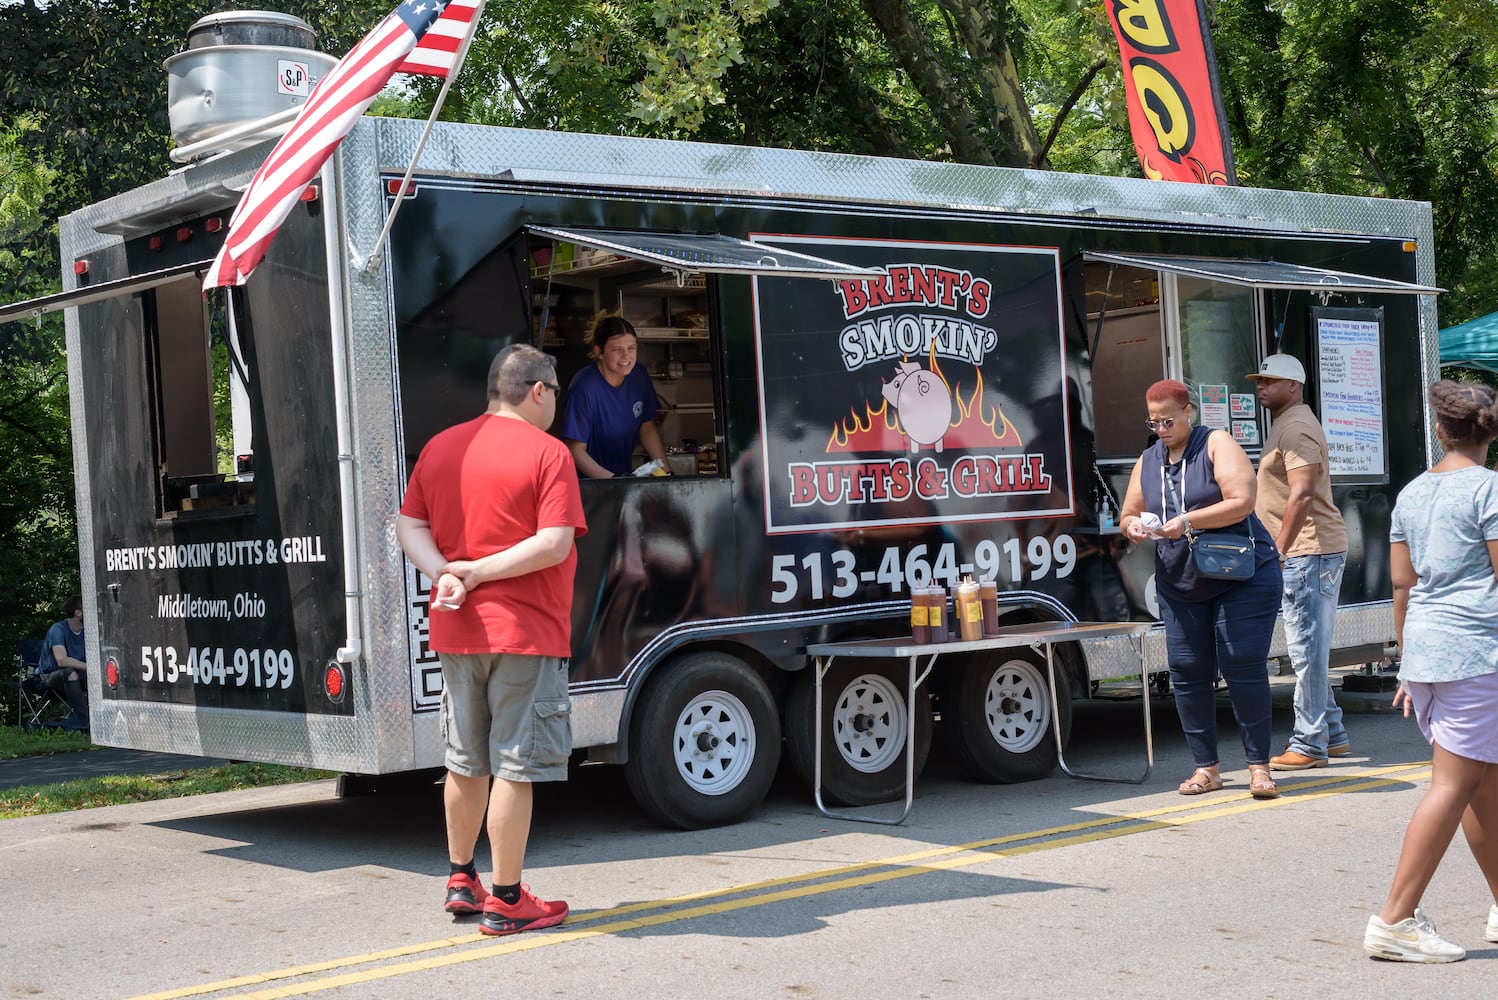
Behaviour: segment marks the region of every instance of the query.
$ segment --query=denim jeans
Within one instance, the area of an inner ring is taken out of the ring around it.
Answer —
[[[1294,730],[1288,745],[1289,750],[1322,760],[1328,758],[1328,747],[1348,742],[1342,713],[1331,690],[1328,665],[1338,598],[1345,562],[1345,553],[1291,557],[1285,561],[1283,572],[1282,614],[1288,651],[1297,680],[1294,698]]]
[[[1267,764],[1270,754],[1272,704],[1268,676],[1268,653],[1279,608],[1282,585],[1278,564],[1271,563],[1259,568],[1254,578],[1233,587],[1212,600],[1201,602],[1172,602],[1162,596],[1159,607],[1165,628],[1169,671],[1184,735],[1196,766],[1218,764],[1215,679],[1220,675],[1227,685],[1234,714],[1240,728],[1247,764]]]

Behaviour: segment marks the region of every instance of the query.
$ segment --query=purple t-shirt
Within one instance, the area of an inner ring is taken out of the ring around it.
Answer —
[[[619,387],[610,386],[595,363],[587,366],[574,377],[567,391],[561,436],[564,440],[584,442],[589,456],[615,475],[627,475],[631,472],[634,448],[643,422],[656,418],[658,410],[657,399],[650,376],[643,366],[636,364]]]

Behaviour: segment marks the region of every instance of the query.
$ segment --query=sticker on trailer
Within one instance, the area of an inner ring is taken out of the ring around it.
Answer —
[[[312,87],[309,63],[278,59],[277,90],[280,94],[304,98],[309,97]]]
[[[757,235],[756,242],[798,249],[884,272],[884,276],[831,282],[761,276],[754,278],[754,310],[762,436],[757,448],[763,480],[766,529],[771,535],[822,530],[1048,517],[1074,514],[1070,469],[1068,383],[1066,378],[1059,253],[1055,248]]]

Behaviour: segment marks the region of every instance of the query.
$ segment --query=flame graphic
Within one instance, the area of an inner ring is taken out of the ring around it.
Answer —
[[[1209,169],[1200,159],[1193,157],[1186,157],[1184,161],[1195,182],[1219,186],[1228,186],[1228,179],[1225,171]],[[1164,171],[1154,166],[1147,155],[1141,158],[1141,165],[1146,178],[1153,180],[1165,180]]]
[[[986,404],[983,399],[984,384],[981,369],[975,369],[976,378],[972,393],[964,400],[960,381],[953,392],[958,413],[944,439],[945,447],[968,448],[1023,447],[1023,442],[1017,430],[1007,419],[1001,407]]]
[[[1004,415],[1001,408],[983,403],[983,373],[977,369],[974,387],[965,399],[960,381],[954,389],[936,363],[933,350],[931,369],[947,384],[955,402],[956,415],[943,439],[944,448],[975,449],[1024,446],[1019,433]],[[904,452],[908,449],[903,430],[888,401],[883,399],[876,410],[865,401],[862,416],[854,409],[834,427],[825,450],[829,454],[849,452]]]
[[[850,415],[835,426],[825,450],[828,454],[859,451],[903,451],[905,447],[903,431],[887,400],[881,400],[881,406],[875,411],[865,402],[865,415],[861,417],[855,409],[850,409]]]

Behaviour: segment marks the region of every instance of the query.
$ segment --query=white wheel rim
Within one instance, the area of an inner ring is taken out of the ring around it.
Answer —
[[[1045,681],[1033,664],[1025,660],[1011,660],[1001,665],[991,676],[985,693],[984,709],[987,726],[995,742],[1008,753],[1024,753],[1034,748],[1046,737],[1050,723],[1050,707]]]
[[[888,679],[879,674],[866,674],[853,679],[842,690],[834,701],[831,716],[832,733],[835,745],[844,762],[860,773],[878,773],[891,766],[905,748],[908,717],[902,692]]]
[[[735,789],[750,771],[755,757],[755,729],[753,717],[745,703],[733,694],[719,689],[703,693],[689,703],[679,715],[673,734],[673,753],[679,775],[695,792],[705,795],[723,795]]]

